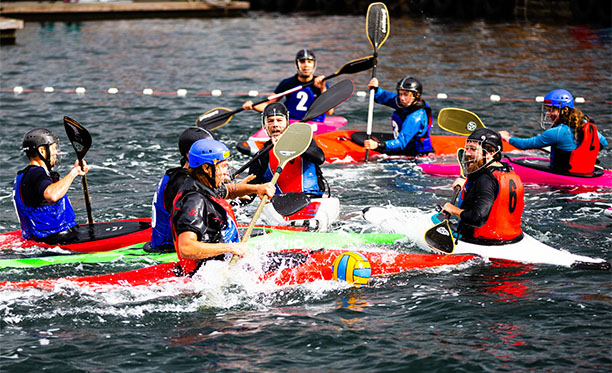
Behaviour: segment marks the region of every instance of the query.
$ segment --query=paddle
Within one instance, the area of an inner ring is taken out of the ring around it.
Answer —
[[[389,34],[390,28],[389,15],[385,4],[378,2],[369,5],[366,17],[366,31],[368,39],[373,48],[374,63],[372,67],[372,74],[371,78],[375,78],[376,74],[378,50],[385,42]],[[373,115],[374,97],[375,89],[370,89],[368,114],[367,121],[367,130],[366,128],[367,139],[371,139]],[[365,162],[368,162],[369,153],[369,149],[366,149],[365,158]]]
[[[440,213],[437,218],[443,221],[428,229],[425,233],[425,242],[433,249],[444,254],[452,254],[455,247],[455,243],[449,221],[450,216],[446,213]],[[465,151],[463,148],[457,149],[457,159],[461,169],[461,177],[464,177],[465,173],[464,166],[461,160]],[[458,185],[453,188],[453,196],[451,201],[454,205],[462,188]]]
[[[66,116],[64,118],[64,125],[66,133],[76,154],[81,168],[83,168],[83,159],[92,144],[92,138],[89,132],[79,123],[75,120]],[[93,218],[88,188],[86,174],[82,178],[82,182],[87,213],[88,221],[89,224],[93,224]]]
[[[221,107],[217,107],[206,112],[198,117],[196,121],[196,125],[207,130],[214,130],[227,124],[232,118],[236,114],[244,110],[243,108],[233,110]],[[344,65],[336,72],[324,78],[324,81],[343,74],[352,74],[367,70],[374,66],[375,60],[375,56],[368,56],[350,61]],[[277,94],[272,95],[263,100],[253,104],[255,106],[285,96],[314,84],[314,79],[309,82]],[[315,118],[325,113],[329,109],[315,116],[310,116],[309,119],[304,118],[300,121],[305,122]]]
[[[440,112],[437,119],[439,127],[449,132],[461,135],[468,136],[475,130],[479,128],[486,128],[485,126],[478,116],[470,111],[458,108],[443,108]]]
[[[274,147],[273,151],[279,162],[271,181],[273,185],[276,183],[283,169],[288,162],[304,153],[308,148],[312,140],[312,127],[306,123],[294,123],[285,130]],[[268,195],[264,195],[252,218],[251,222],[242,238],[242,242],[246,242],[250,236],[254,226],[262,211],[264,206],[268,199]],[[238,256],[234,255],[231,260],[230,264],[234,264],[238,260]]]
[[[289,193],[277,194],[272,197],[270,201],[273,205],[275,210],[281,215],[286,217],[294,214],[298,212],[310,204],[311,198],[307,194],[295,192],[291,192]]]
[[[349,79],[345,79],[332,86],[317,98],[309,108],[302,121],[302,123],[317,117],[342,103],[350,97],[354,91],[354,83]],[[231,178],[233,179],[238,175],[249,167],[258,159],[269,151],[274,145],[270,144],[262,149],[249,161],[232,174]]]

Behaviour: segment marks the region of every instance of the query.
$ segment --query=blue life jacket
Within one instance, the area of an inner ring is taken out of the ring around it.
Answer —
[[[25,205],[21,193],[21,183],[24,175],[27,173],[31,166],[29,166],[18,173],[15,179],[13,189],[13,200],[16,213],[20,223],[22,236],[26,239],[43,238],[66,230],[76,225],[75,213],[66,194],[58,201],[54,203],[41,205],[33,207]]]
[[[173,240],[170,223],[171,213],[164,207],[164,194],[169,178],[169,174],[164,174],[164,175],[158,184],[156,191],[153,197],[152,210],[152,231],[150,244],[152,248],[155,248],[166,245],[173,245]]]

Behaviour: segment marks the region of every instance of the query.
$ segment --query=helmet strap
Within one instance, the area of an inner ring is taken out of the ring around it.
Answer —
[[[44,157],[40,151],[39,149],[40,147],[39,145],[36,149],[36,151],[39,157],[44,163],[46,166],[48,171],[50,172],[52,171],[52,167],[50,163],[50,147],[48,144],[45,144],[40,146],[44,146],[47,154],[47,157]]]

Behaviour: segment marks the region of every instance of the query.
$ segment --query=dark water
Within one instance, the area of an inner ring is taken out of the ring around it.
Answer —
[[[373,280],[368,288],[352,289],[337,283],[317,283],[285,289],[262,288],[247,281],[216,276],[201,284],[95,293],[66,287],[52,293],[37,291],[0,293],[0,370],[109,371],[291,370],[426,371],[490,371],[494,370],[611,371],[612,294],[610,273],[582,271],[543,265],[506,267],[477,262],[442,270],[415,271]],[[160,20],[41,24],[29,23],[17,36],[18,46],[0,48],[0,149],[0,231],[18,229],[11,202],[12,179],[26,161],[18,151],[23,132],[43,125],[62,135],[64,155],[62,171],[75,160],[61,124],[64,114],[77,119],[92,132],[94,143],[86,158],[92,167],[88,178],[95,221],[149,216],[152,191],[164,170],[177,164],[176,139],[182,130],[193,123],[199,114],[216,106],[239,108],[249,90],[271,92],[278,81],[294,72],[293,57],[298,48],[309,47],[319,56],[318,73],[329,74],[350,60],[372,53],[364,31],[364,17],[274,17],[255,13],[249,18],[209,20]],[[443,107],[461,107],[477,112],[489,127],[526,136],[538,134],[539,105],[532,99],[556,88],[565,88],[588,101],[579,106],[594,119],[605,136],[612,140],[611,29],[558,25],[514,23],[489,24],[481,21],[449,24],[436,20],[391,19],[391,36],[381,49],[378,76],[386,89],[406,74],[422,79],[426,98],[436,113]],[[414,170],[414,162],[389,160],[362,165],[327,165],[323,170],[342,206],[337,229],[359,231],[373,230],[360,217],[362,207],[373,205],[415,206],[425,210],[450,197],[450,180],[425,176]],[[527,185],[524,230],[549,245],[580,254],[611,259],[612,221],[601,214],[612,202],[612,193],[565,190]],[[31,270],[5,270],[0,278],[12,280],[115,272],[135,268],[145,264],[108,263],[57,266]],[[241,113],[215,134],[232,146],[258,129],[258,114]],[[367,98],[354,96],[336,110],[349,119],[348,128],[365,128]],[[86,220],[80,184],[75,183],[69,193],[81,222]],[[375,130],[387,130],[390,111],[378,106],[375,111]],[[351,76],[359,90],[365,90],[370,73]],[[170,94],[141,95],[144,88],[162,92],[189,91],[185,98]],[[612,152],[606,149],[601,157],[607,167],[612,166]],[[65,92],[82,86],[88,90],[84,95]],[[197,94],[222,89],[222,97]],[[416,251],[408,242],[394,249]],[[12,93],[16,85],[35,92]],[[247,222],[251,208],[241,212],[241,220]],[[120,94],[105,94],[109,87],[118,87]],[[493,93],[502,97],[501,103],[488,100]],[[435,99],[437,93],[447,93],[449,100]],[[54,86],[55,93],[42,93],[45,86]],[[235,167],[247,160],[237,153]]]

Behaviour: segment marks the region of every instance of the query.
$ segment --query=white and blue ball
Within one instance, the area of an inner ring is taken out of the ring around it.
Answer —
[[[337,281],[345,281],[352,284],[357,287],[368,285],[367,284],[371,276],[371,267],[367,258],[361,254],[353,252],[345,252],[337,257],[334,261],[332,267],[333,275],[333,279]]]

